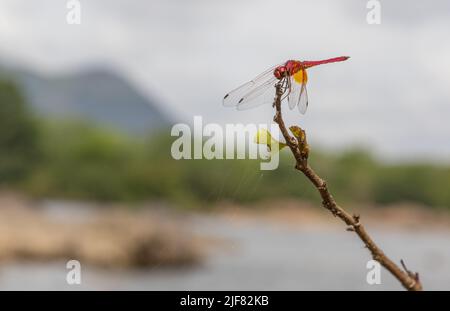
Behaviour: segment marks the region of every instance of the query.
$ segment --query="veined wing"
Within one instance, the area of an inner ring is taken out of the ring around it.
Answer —
[[[274,77],[265,83],[255,88],[254,88],[240,99],[237,105],[237,110],[245,110],[251,108],[271,102],[273,102],[275,95],[275,90],[274,86],[279,80]]]
[[[306,71],[303,69],[298,72],[290,77],[290,90],[288,98],[288,105],[291,110],[298,106],[300,113],[305,114],[308,106],[308,98],[306,86],[307,82],[307,76]]]
[[[246,83],[226,94],[223,100],[223,106],[236,106],[240,110],[241,110],[257,106],[266,102],[262,100],[260,102],[258,99],[265,96],[268,90],[272,89],[271,86],[274,86],[277,80],[273,74],[274,69],[280,65],[276,65],[268,69],[250,81]]]

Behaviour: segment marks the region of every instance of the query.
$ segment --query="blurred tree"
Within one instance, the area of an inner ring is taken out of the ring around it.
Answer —
[[[25,177],[32,167],[37,154],[37,132],[33,118],[28,110],[24,99],[19,89],[12,81],[0,79],[0,183],[21,181]]]

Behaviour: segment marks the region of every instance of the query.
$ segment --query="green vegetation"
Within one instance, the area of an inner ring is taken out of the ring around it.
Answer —
[[[282,151],[279,169],[272,171],[259,171],[259,160],[174,160],[170,155],[171,144],[174,139],[167,134],[136,138],[122,135],[107,129],[98,128],[91,124],[73,121],[60,122],[36,120],[30,116],[19,91],[10,82],[0,82],[0,180],[2,187],[17,189],[37,198],[57,198],[108,201],[135,201],[156,200],[167,201],[181,207],[201,206],[207,207],[218,201],[230,201],[244,203],[283,197],[293,197],[315,201],[319,200],[317,193],[301,174],[294,170],[291,155],[286,151]],[[402,201],[412,201],[436,207],[450,207],[450,167],[427,164],[387,165],[377,161],[364,151],[355,150],[339,154],[323,153],[313,149],[311,155],[311,163],[320,175],[327,178],[330,189],[340,202],[362,202],[391,203]]]
[[[37,146],[36,125],[33,119],[28,112],[25,102],[16,86],[11,81],[1,81],[0,84],[0,183],[11,182],[13,183],[24,179],[33,167],[33,163],[38,155]]]

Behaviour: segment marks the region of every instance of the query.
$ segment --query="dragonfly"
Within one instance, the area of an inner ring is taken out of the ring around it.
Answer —
[[[291,110],[297,106],[301,114],[305,114],[308,107],[308,96],[306,86],[308,80],[308,76],[306,70],[312,67],[324,64],[339,62],[347,60],[349,56],[342,56],[318,61],[309,61],[289,60],[284,63],[273,66],[256,77],[233,90],[224,96],[223,101],[223,106],[235,107],[239,110],[243,110],[255,107],[269,102],[273,102],[274,98],[274,85],[281,83],[283,94],[282,100],[288,97],[288,105]]]

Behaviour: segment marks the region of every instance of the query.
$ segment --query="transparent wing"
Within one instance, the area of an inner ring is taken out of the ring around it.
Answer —
[[[275,90],[274,86],[279,80],[274,77],[268,81],[245,95],[240,99],[237,105],[237,110],[244,110],[248,109],[271,102],[273,102],[275,95]]]
[[[302,85],[302,89],[301,94],[299,99],[298,108],[301,114],[305,114],[307,110],[308,106],[308,96],[307,92],[306,83],[305,83],[303,84]]]
[[[288,103],[289,107],[291,110],[293,109],[298,105],[301,93],[302,88],[302,84],[301,83],[297,83],[291,75],[290,80],[290,89],[288,97]]]
[[[273,72],[275,68],[280,65],[276,65],[268,69],[250,81],[246,83],[226,94],[223,100],[223,106],[240,106],[242,107],[237,109],[244,109],[252,107],[259,105],[254,101],[260,96],[264,95],[267,90],[276,83],[277,79],[274,77]]]
[[[290,91],[288,97],[288,105],[291,110],[298,106],[299,111],[303,114],[305,114],[308,106],[308,98],[307,91],[306,87],[307,79],[306,71],[302,70],[290,77]]]

